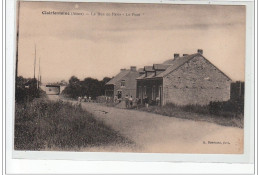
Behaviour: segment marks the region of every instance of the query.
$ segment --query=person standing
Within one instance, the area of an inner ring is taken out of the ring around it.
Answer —
[[[125,103],[127,109],[129,106],[129,98],[127,94],[125,98]]]
[[[114,98],[114,103],[117,103],[118,100],[116,95]]]
[[[79,95],[78,100],[78,102],[81,102],[81,97]]]
[[[148,108],[149,106],[149,100],[146,94],[144,98],[145,107]]]
[[[156,98],[156,105],[159,106],[160,104],[160,99],[158,95]]]
[[[131,95],[129,99],[130,108],[132,108],[133,104],[133,99]]]

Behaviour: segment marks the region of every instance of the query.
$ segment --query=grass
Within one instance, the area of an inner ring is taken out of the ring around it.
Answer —
[[[180,106],[173,104],[168,104],[162,107],[158,106],[149,106],[148,108],[144,107],[140,107],[139,110],[154,113],[171,117],[173,117],[192,120],[199,121],[204,121],[214,123],[225,126],[230,126],[234,127],[243,128],[244,126],[244,118],[243,114],[239,113],[230,112],[226,112],[220,111],[217,115],[211,113],[209,107],[207,106],[194,105]]]
[[[83,110],[80,105],[72,105],[71,103],[59,101],[52,101],[37,99],[32,102],[20,104],[17,103],[15,107],[15,136],[14,145],[16,150],[51,150],[55,149],[62,150],[79,150],[88,147],[119,145],[128,145],[133,144],[133,142],[122,136],[117,132],[113,130],[102,122],[96,120],[91,113]]]

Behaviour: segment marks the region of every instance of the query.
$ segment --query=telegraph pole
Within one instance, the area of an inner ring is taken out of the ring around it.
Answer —
[[[35,46],[35,52],[34,65],[34,80],[35,78],[35,73],[36,61],[36,44]]]
[[[38,82],[37,80],[38,85],[37,88],[38,86],[38,90],[41,82],[41,78],[40,65],[40,56],[39,58],[39,64],[38,77]]]

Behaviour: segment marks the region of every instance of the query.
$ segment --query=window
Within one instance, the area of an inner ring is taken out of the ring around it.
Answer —
[[[121,87],[125,87],[125,80],[121,80]]]

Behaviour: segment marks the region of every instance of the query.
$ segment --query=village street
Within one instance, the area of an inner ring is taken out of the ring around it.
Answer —
[[[244,130],[239,128],[222,126],[215,124],[206,122],[187,120],[159,115],[135,110],[122,109],[113,107],[109,107],[95,103],[81,102],[82,108],[94,114],[97,120],[103,121],[103,122],[133,141],[137,144],[137,147],[129,150],[134,152],[175,153],[238,153],[243,153],[243,134]],[[118,149],[114,148],[96,148],[97,151],[121,150],[119,145]],[[51,100],[60,99],[56,96],[52,96]],[[75,101],[70,101],[73,103],[78,103]],[[94,147],[90,151],[95,151]],[[83,150],[88,151],[90,150]]]

